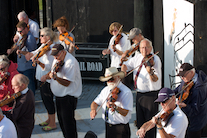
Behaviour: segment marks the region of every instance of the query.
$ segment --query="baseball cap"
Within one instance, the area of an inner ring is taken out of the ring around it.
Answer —
[[[174,95],[176,94],[170,89],[168,88],[163,88],[159,91],[158,96],[158,98],[154,101],[157,102],[164,102]]]
[[[63,50],[65,48],[60,44],[55,44],[52,48],[51,56],[52,55],[53,56],[57,55],[59,51]]]
[[[132,39],[137,35],[141,34],[143,32],[138,28],[132,28],[129,33],[128,40],[131,40]]]
[[[190,70],[194,68],[191,64],[187,63],[183,63],[179,69],[179,74],[178,72],[177,76],[184,76],[185,73]]]

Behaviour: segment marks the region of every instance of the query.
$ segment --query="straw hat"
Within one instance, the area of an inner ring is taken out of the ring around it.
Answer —
[[[115,76],[119,76],[121,79],[124,78],[124,72],[122,71],[119,72],[116,67],[109,67],[111,68],[106,68],[104,76],[100,76],[99,79],[99,80],[103,82],[107,81],[113,77]]]

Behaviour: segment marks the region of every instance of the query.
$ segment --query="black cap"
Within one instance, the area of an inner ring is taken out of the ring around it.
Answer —
[[[177,76],[184,76],[185,73],[190,70],[194,68],[191,64],[187,63],[183,63],[180,68],[179,70],[179,74],[178,72]]]
[[[171,89],[167,88],[163,88],[159,91],[158,98],[154,101],[157,102],[164,102],[170,98],[171,97],[175,95],[175,94]]]
[[[51,55],[53,56],[57,55],[59,51],[63,50],[65,48],[60,44],[55,44],[52,49]]]

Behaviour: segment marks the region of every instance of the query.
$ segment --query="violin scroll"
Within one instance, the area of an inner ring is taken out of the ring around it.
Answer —
[[[3,76],[0,77],[0,86],[4,81],[8,80],[7,79],[10,75],[10,73],[9,72],[5,72]]]

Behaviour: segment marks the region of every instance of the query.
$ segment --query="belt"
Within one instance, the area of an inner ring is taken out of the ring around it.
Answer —
[[[106,122],[106,123],[109,127],[113,127],[123,125],[127,125],[129,123],[125,124],[121,124],[123,123],[117,124],[111,124]]]

